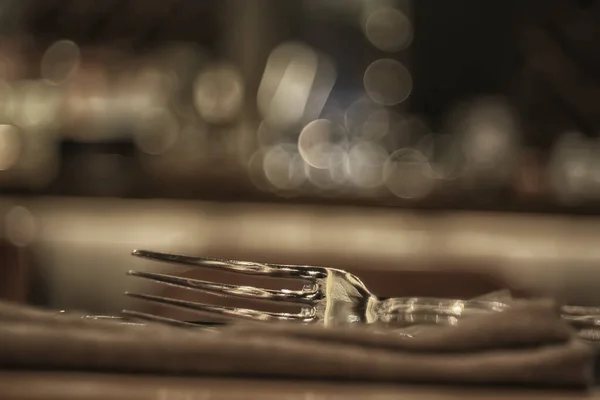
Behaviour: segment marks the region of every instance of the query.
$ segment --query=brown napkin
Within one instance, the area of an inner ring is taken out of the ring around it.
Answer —
[[[286,324],[233,324],[213,330],[192,330],[160,325],[133,325],[85,319],[71,315],[59,316],[53,313],[0,302],[0,368],[44,368],[225,375],[408,382],[497,383],[586,386],[591,383],[593,355],[590,347],[578,339],[573,330],[559,317],[558,308],[551,300],[515,302],[506,312],[478,316],[463,320],[456,326],[422,326],[399,330],[364,325],[347,328],[327,328]]]

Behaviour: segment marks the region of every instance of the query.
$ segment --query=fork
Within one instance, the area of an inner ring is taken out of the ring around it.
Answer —
[[[415,297],[381,298],[371,293],[358,277],[344,270],[325,267],[271,264],[170,254],[144,250],[133,250],[132,255],[140,258],[192,267],[215,269],[232,273],[304,281],[304,286],[299,290],[283,289],[277,290],[212,282],[164,274],[131,270],[128,275],[182,288],[200,291],[220,296],[229,296],[246,299],[295,304],[300,307],[297,313],[272,312],[241,308],[212,305],[155,295],[125,292],[130,297],[209,315],[258,321],[291,321],[329,326],[381,323],[385,324],[412,325],[418,323],[456,324],[459,318],[487,312],[501,312],[510,306],[505,302],[489,300],[462,300]],[[561,309],[563,318],[580,328],[587,328],[586,332],[596,332],[600,324],[600,309],[590,307],[566,306]],[[174,320],[124,309],[123,314],[136,319],[151,320],[179,325],[196,325],[192,322]]]

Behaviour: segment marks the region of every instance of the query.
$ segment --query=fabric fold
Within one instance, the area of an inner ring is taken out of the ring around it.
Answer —
[[[142,325],[123,324],[111,321],[82,319],[80,314],[64,315],[4,303],[0,305],[0,366],[4,368],[65,369],[184,374],[356,380],[396,382],[418,382],[520,384],[586,386],[592,382],[593,352],[559,316],[557,304],[547,300],[515,302],[512,307],[501,313],[479,315],[462,320],[455,326],[419,326],[408,329],[393,329],[364,325],[345,328],[327,328],[286,323],[270,324],[233,324],[210,330],[178,328],[154,324]]]

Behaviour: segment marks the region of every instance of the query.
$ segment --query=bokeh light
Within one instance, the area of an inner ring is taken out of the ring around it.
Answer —
[[[230,122],[235,119],[242,109],[245,93],[244,84],[244,80],[239,69],[232,65],[222,64],[208,67],[199,74],[194,84],[194,102],[199,113],[207,122],[215,124]]]
[[[550,161],[548,167],[550,182],[554,195],[562,202],[568,204],[575,204],[583,202],[587,199],[592,187],[590,180],[590,162],[598,156],[594,153],[595,147],[590,140],[578,132],[565,132],[556,142],[550,157]]]
[[[157,108],[146,111],[134,128],[134,140],[139,150],[150,155],[156,155],[161,154],[169,150],[176,142],[178,138],[180,127],[178,122],[174,115],[166,109],[161,108]]]
[[[426,155],[416,149],[410,148],[404,148],[392,153],[384,165],[384,181],[387,188],[396,196],[403,199],[418,200],[425,198],[435,189],[435,182],[429,161]]]
[[[17,125],[24,128],[39,129],[51,129],[57,122],[63,107],[64,96],[61,89],[57,87],[44,82],[32,81],[25,81],[14,84],[10,102],[8,106],[8,113],[12,121]]]
[[[20,157],[23,150],[23,145],[22,138],[17,128],[10,125],[0,125],[0,171],[5,171],[10,169],[16,165]]]
[[[54,84],[59,84],[68,80],[70,76],[76,72],[79,65],[81,56],[79,47],[75,42],[68,40],[62,40],[54,43],[46,50],[42,58],[41,65],[41,77]]]
[[[345,131],[342,127],[326,119],[318,119],[306,125],[300,134],[298,141],[298,148],[303,160],[309,165],[315,168],[322,169],[326,169],[330,167],[332,163],[332,157],[347,146],[348,139]]]
[[[11,243],[19,247],[24,247],[33,242],[37,234],[37,222],[35,217],[30,210],[21,206],[13,206],[7,213],[4,220],[5,226],[5,235]]]
[[[382,7],[374,11],[368,16],[364,26],[364,32],[366,37],[374,46],[380,50],[388,52],[397,52],[405,49],[411,44],[413,37],[413,29],[411,21],[403,12],[398,9],[389,7]]]
[[[275,189],[284,190],[294,189],[302,185],[306,178],[304,164],[300,155],[295,146],[289,144],[287,145],[279,145],[271,147],[264,155],[263,163],[263,167],[267,180]]]
[[[370,64],[366,70],[364,76],[364,86],[367,93],[375,103],[387,106],[391,106],[401,103],[407,99],[411,93],[413,84],[411,75],[409,71],[401,62],[391,59],[379,59]]]
[[[346,159],[346,170],[350,181],[356,186],[360,188],[374,188],[380,186],[383,180],[383,168],[388,156],[387,151],[381,146],[373,142],[363,141],[358,141],[351,146]]]
[[[335,70],[329,61],[307,45],[296,43],[286,43],[275,48],[269,56],[257,94],[257,105],[262,117],[271,125],[285,129],[316,118],[320,115],[336,79]]]

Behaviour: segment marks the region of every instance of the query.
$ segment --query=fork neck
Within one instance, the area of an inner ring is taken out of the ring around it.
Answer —
[[[375,320],[380,323],[399,326],[403,326],[412,325],[416,323],[442,323],[446,322],[452,324],[456,321],[456,317],[452,311],[455,301],[430,298],[405,298],[392,298],[380,299],[374,306],[374,311],[372,314]]]
[[[373,322],[380,322],[388,324],[392,324],[399,323],[405,320],[405,316],[408,310],[406,298],[387,298],[385,299],[379,299],[371,304],[372,310]]]
[[[466,317],[483,313],[496,312],[501,311],[507,306],[503,303],[491,301],[468,301],[452,299],[429,298],[425,297],[411,298],[394,298],[380,299],[375,306],[373,312],[376,321],[384,323],[404,325],[418,323],[445,323],[452,324],[456,323],[458,318]]]

